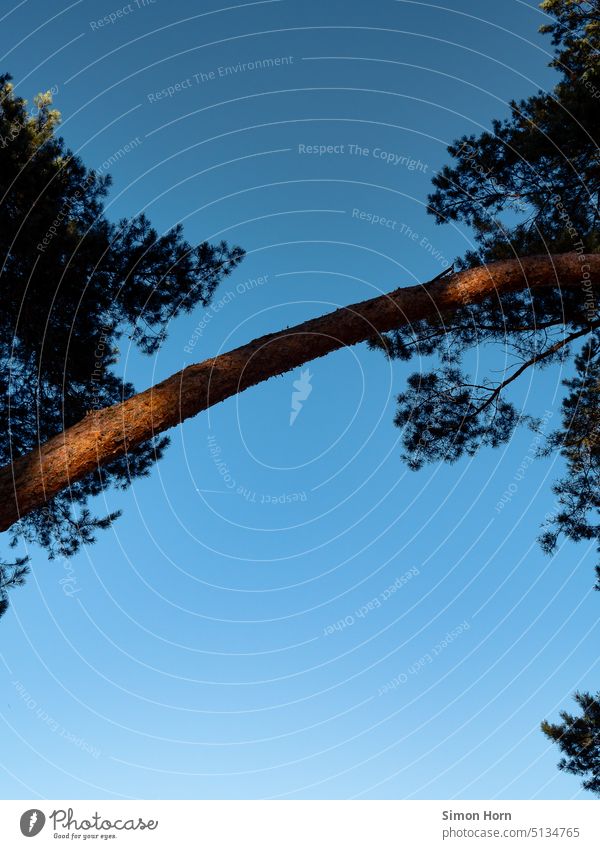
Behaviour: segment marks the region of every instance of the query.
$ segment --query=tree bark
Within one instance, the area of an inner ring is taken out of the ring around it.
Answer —
[[[6,530],[21,517],[42,506],[54,496],[94,470],[126,454],[129,450],[206,409],[250,387],[343,347],[357,344],[381,333],[494,297],[500,310],[502,295],[536,287],[582,287],[582,304],[585,300],[585,286],[600,284],[600,255],[585,256],[571,253],[554,256],[537,256],[498,262],[418,285],[398,289],[390,293],[346,307],[287,329],[261,337],[232,351],[187,367],[158,384],[117,405],[97,411],[0,471],[0,531]]]

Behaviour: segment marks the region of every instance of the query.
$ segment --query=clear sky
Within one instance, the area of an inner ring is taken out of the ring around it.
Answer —
[[[173,431],[169,453],[152,474],[125,493],[107,492],[97,509],[124,509],[122,520],[69,563],[48,562],[43,551],[33,550],[33,574],[0,624],[1,795],[6,798],[569,798],[581,795],[578,780],[556,771],[557,752],[539,732],[539,722],[568,706],[574,688],[598,689],[598,597],[592,592],[594,553],[585,546],[564,545],[553,559],[543,555],[535,542],[541,522],[555,504],[550,484],[561,468],[551,459],[530,463],[532,433],[519,430],[506,448],[412,474],[402,465],[393,409],[408,373],[429,363],[392,364],[360,345],[248,391]],[[247,249],[247,258],[217,294],[212,309],[177,319],[159,356],[146,359],[123,343],[119,369],[140,388],[219,351],[342,305],[432,277],[472,245],[468,230],[436,226],[424,209],[432,175],[448,160],[445,146],[462,133],[478,133],[507,112],[507,102],[552,85],[547,39],[536,32],[545,19],[532,0],[454,0],[446,5],[404,0],[273,0],[227,5],[201,0],[79,0],[27,0],[2,9],[1,60],[23,97],[54,87],[67,143],[95,169],[112,162],[111,218],[146,211],[161,232],[181,221],[191,242],[224,238]],[[536,416],[557,408],[563,376],[558,369],[525,375],[513,394]],[[473,358],[474,377],[505,363],[502,351]],[[293,393],[305,396],[291,425]]]

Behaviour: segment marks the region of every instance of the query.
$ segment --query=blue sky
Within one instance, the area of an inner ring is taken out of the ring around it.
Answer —
[[[573,689],[597,689],[597,603],[592,589],[594,553],[584,546],[564,545],[552,560],[540,552],[535,537],[554,500],[550,484],[561,469],[553,458],[530,462],[533,434],[520,430],[503,450],[482,450],[474,459],[407,472],[400,459],[399,430],[393,426],[395,399],[409,373],[428,363],[392,364],[362,345],[309,364],[309,376],[294,372],[251,390],[174,430],[164,462],[125,493],[106,492],[98,509],[124,509],[123,519],[68,564],[33,550],[33,575],[0,624],[2,748],[0,792],[4,798],[569,798],[581,795],[576,780],[556,771],[557,753],[539,732],[539,721],[569,706]],[[124,343],[118,368],[141,389],[185,366],[268,332],[396,287],[429,279],[471,246],[471,233],[458,226],[437,227],[424,210],[431,178],[447,160],[446,145],[461,134],[478,132],[507,111],[507,102],[552,85],[548,40],[536,32],[544,19],[534,2],[455,0],[451,6],[388,0],[371,3],[277,0],[227,6],[178,0],[152,2],[24,0],[2,19],[2,62],[23,97],[54,87],[66,141],[93,168],[113,164],[108,213],[113,219],[145,211],[161,232],[182,221],[189,241],[225,239],[245,247],[248,256],[208,309],[176,320],[159,355],[149,360]],[[513,396],[553,427],[564,374],[558,369],[525,375]],[[505,354],[474,356],[473,376],[503,366]],[[305,385],[299,413],[290,426],[294,380]]]

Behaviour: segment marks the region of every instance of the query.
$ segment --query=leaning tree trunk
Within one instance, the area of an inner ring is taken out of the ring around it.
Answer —
[[[15,522],[94,470],[124,455],[139,444],[214,405],[250,387],[343,347],[356,344],[384,332],[494,297],[500,310],[502,295],[529,288],[581,286],[584,300],[583,285],[600,283],[600,255],[583,256],[572,253],[552,257],[538,256],[498,262],[419,285],[398,289],[391,293],[339,309],[291,328],[261,337],[232,351],[187,367],[160,383],[117,405],[97,411],[0,471],[0,531],[8,528]]]

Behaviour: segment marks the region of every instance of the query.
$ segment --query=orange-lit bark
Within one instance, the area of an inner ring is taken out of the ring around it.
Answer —
[[[343,308],[293,327],[257,339],[232,351],[190,366],[122,403],[96,412],[0,471],[0,530],[6,530],[20,517],[37,508],[96,468],[124,455],[130,449],[208,408],[248,388],[343,347],[354,345],[386,331],[443,313],[450,314],[459,307],[495,297],[500,311],[503,295],[529,288],[546,287],[581,287],[584,300],[583,274],[589,272],[589,282],[600,284],[600,255],[580,256],[572,253],[551,257],[537,256],[494,263],[427,283],[398,289],[388,294]]]

